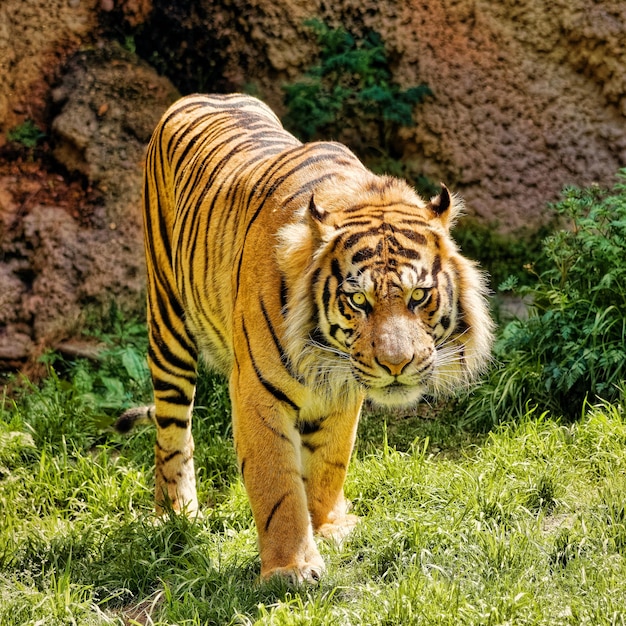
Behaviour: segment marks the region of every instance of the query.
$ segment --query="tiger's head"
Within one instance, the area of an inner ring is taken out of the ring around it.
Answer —
[[[346,384],[345,372],[374,402],[390,405],[409,405],[425,394],[446,394],[466,385],[483,370],[490,357],[493,325],[487,308],[485,279],[474,263],[462,257],[448,232],[460,208],[460,202],[443,185],[441,193],[426,203],[403,181],[387,177],[372,177],[356,194],[327,192],[312,196],[298,224],[282,230],[283,257],[288,243],[292,261],[300,255],[302,266],[296,297],[302,310],[290,320],[287,334],[301,339],[292,343],[304,367],[313,373],[316,367],[312,354],[316,355],[327,383],[333,385],[329,360],[337,362],[337,384]]]

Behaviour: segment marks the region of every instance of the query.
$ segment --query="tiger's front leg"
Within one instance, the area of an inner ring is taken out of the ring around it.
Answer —
[[[324,570],[324,562],[316,547],[307,504],[307,498],[301,473],[299,435],[295,428],[296,409],[277,398],[263,386],[254,374],[247,376],[235,368],[230,382],[235,445],[241,472],[256,524],[261,562],[261,577],[266,579],[275,575],[280,575],[294,582],[316,582]]]
[[[358,521],[357,516],[348,513],[349,503],[345,498],[343,489],[348,467],[354,444],[362,401],[359,397],[352,405],[331,413],[325,418],[299,419],[298,428],[301,436],[303,477],[305,481],[308,504],[314,531],[321,536],[331,539],[339,544],[352,531]]]

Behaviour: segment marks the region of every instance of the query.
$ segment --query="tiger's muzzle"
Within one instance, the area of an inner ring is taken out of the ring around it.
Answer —
[[[362,346],[355,345],[355,355],[359,355],[358,360],[353,359],[353,368],[357,379],[366,389],[367,395],[376,402],[388,405],[406,405],[417,401],[424,394],[435,365],[436,352],[433,339],[421,326],[421,322],[411,315],[397,315],[380,316],[373,321],[369,342]]]

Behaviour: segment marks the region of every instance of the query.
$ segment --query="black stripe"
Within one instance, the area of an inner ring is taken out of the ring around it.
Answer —
[[[271,522],[274,516],[279,508],[283,503],[289,494],[284,494],[274,505],[266,521],[265,526],[265,531],[267,532],[269,528]]]
[[[317,267],[313,272],[311,277],[311,281],[309,293],[315,293],[315,290],[316,291],[321,274],[321,268]]]
[[[315,420],[297,420],[296,427],[300,435],[309,435],[313,434],[317,432],[323,428],[323,419],[319,419]]]
[[[278,400],[290,406],[296,410],[299,410],[299,406],[294,402],[281,390],[276,387],[265,378],[258,367],[252,353],[251,347],[247,330],[244,321],[242,327],[247,346],[248,352],[252,366],[259,381],[268,392]]]
[[[208,326],[212,341],[217,341],[220,345],[223,351],[229,351],[229,344],[224,334],[210,317],[208,307],[202,305],[206,304],[207,296],[207,292],[201,292],[200,290],[201,286],[194,284],[194,287],[192,295],[197,310],[203,311],[204,313],[202,321]]]
[[[168,115],[161,120],[161,125],[164,126],[168,124],[173,118],[191,108],[202,108],[211,106],[211,105],[207,98],[203,96],[198,97],[190,96],[192,97],[185,98],[174,104],[170,110]]]
[[[414,216],[413,212],[402,211],[401,208],[411,208],[419,210],[423,210],[423,207],[403,200],[399,200],[395,201],[378,203],[371,201],[366,202],[344,209],[344,213],[354,213],[364,209],[371,209],[378,210],[378,212],[383,212],[380,210],[387,209],[389,213],[391,211],[409,216]],[[393,209],[390,207],[398,207]]]
[[[351,261],[354,264],[360,263],[369,260],[377,255],[377,250],[370,248],[363,248],[354,254]]]
[[[372,201],[368,201],[360,204],[354,205],[343,210],[346,214],[354,213],[360,211],[364,209],[382,209],[394,206],[398,202],[387,202],[378,204]]]
[[[178,180],[181,169],[186,163],[187,158],[189,154],[196,146],[197,142],[206,143],[213,133],[211,131],[216,122],[211,123],[209,116],[204,115],[185,122],[185,125],[175,130],[177,138],[172,150],[172,141],[174,134],[168,145],[167,154],[170,160],[170,169],[177,186],[180,181]],[[183,150],[178,150],[184,142]],[[182,131],[178,135],[178,130]],[[206,127],[211,124],[209,128]]]
[[[324,459],[324,463],[331,466],[342,470],[346,470],[347,468],[346,464],[342,462],[336,461],[330,461],[326,459]]]
[[[347,340],[352,334],[352,330],[341,327],[339,324],[331,324],[329,330],[329,335],[333,337],[338,343],[337,334],[342,330]]]
[[[167,463],[176,457],[180,455],[182,455],[182,450],[177,450],[173,452],[172,452],[164,457],[162,460],[163,463]]]
[[[158,417],[157,415],[156,421],[158,425],[161,429],[165,429],[171,426],[175,426],[181,429],[186,429],[189,424],[188,420],[182,420],[177,418],[165,417]]]
[[[265,305],[265,302],[261,298],[260,304],[262,313],[276,349],[281,357],[281,362],[286,363],[287,357],[278,337]]]
[[[394,249],[392,253],[399,256],[412,260],[419,260],[421,257],[420,253],[416,250],[402,247],[397,247],[399,248]]]
[[[331,263],[331,272],[332,276],[336,279],[338,287],[341,286],[344,280],[344,276],[341,270],[339,262],[335,257]]]
[[[332,279],[329,275],[325,281],[322,293],[322,300],[325,317],[329,317],[326,315],[330,305],[331,296],[330,283]]]
[[[192,400],[187,398],[183,395],[175,393],[175,395],[169,396],[159,395],[158,399],[159,403],[163,403],[179,407],[189,407]]]
[[[303,447],[308,450],[311,454],[314,454],[320,447],[320,445],[317,445],[312,443],[308,441],[302,440],[301,443],[302,447]]]
[[[260,412],[256,411],[257,415],[260,419],[263,425],[275,435],[284,441],[288,442],[289,444],[293,446],[292,440],[285,434],[267,422],[263,415]]]
[[[466,332],[470,327],[466,320],[466,315],[463,307],[461,301],[457,301],[458,313],[458,318],[455,326],[454,333],[457,334],[462,334]]]
[[[195,113],[194,120],[205,120],[211,113],[210,109],[211,103],[207,101],[194,100],[190,102],[185,102],[174,110],[166,117],[161,122],[161,127],[164,129],[169,126],[171,121],[173,124],[173,131],[170,137],[166,148],[168,160],[171,162],[172,154],[172,146],[184,136],[189,125],[189,121],[182,125],[178,120],[174,122],[174,118],[191,109],[202,110]]]
[[[151,337],[148,348],[148,355],[164,371],[173,372],[166,366],[170,366],[182,372],[182,374],[177,372],[176,375],[184,378],[195,383],[196,375],[196,363],[195,358],[192,363],[188,363],[172,352],[169,347],[164,341],[158,325],[153,318],[150,324],[149,333]]]
[[[168,286],[158,285],[156,296],[156,303],[159,314],[159,320],[169,332],[182,349],[183,349],[194,363],[197,361],[197,348],[187,333],[181,334],[176,327],[177,324],[184,326],[184,309],[174,294]],[[169,309],[173,312],[174,319],[170,316]],[[154,320],[154,311],[151,307],[151,311]],[[169,310],[165,305],[167,301]]]
[[[163,250],[168,264],[171,263],[171,248],[170,235],[167,226],[163,217],[164,212],[159,205],[159,198],[162,196],[158,193],[161,185],[158,182],[154,166],[154,162],[155,158],[153,153],[155,149],[160,150],[160,145],[150,145],[144,179],[143,203],[144,217],[144,222],[146,231],[144,240],[149,251],[153,269],[164,280],[162,271],[157,259],[157,254],[154,245],[160,243]],[[157,193],[157,205],[156,209],[151,205],[150,198],[150,183],[151,179]],[[160,240],[160,242],[156,241],[153,221],[156,217]],[[157,157],[157,163],[161,160]]]
[[[172,484],[176,482],[176,480],[174,479],[170,479],[166,477],[161,467],[156,467],[156,471],[159,475],[160,476],[162,481],[166,484]],[[169,498],[168,494],[164,491],[162,495],[164,496],[164,499],[169,499]],[[176,500],[172,500],[173,503]]]
[[[351,365],[358,371],[367,376],[372,377],[371,366],[370,368],[369,364],[361,360],[353,359]]]
[[[407,229],[395,229],[395,232],[421,245],[427,245],[427,238],[422,234],[413,230]]]
[[[308,181],[298,190],[284,200],[284,204],[287,205],[303,195],[310,196],[312,190],[313,192],[317,186],[326,180],[333,179],[336,175],[336,171],[332,171],[315,178]]]
[[[344,242],[344,248],[350,248],[357,244],[363,237],[366,237],[379,234],[379,228],[371,228],[365,231],[361,231],[351,234]]]
[[[161,379],[157,379],[154,383],[154,390],[160,392],[166,393],[171,392],[181,396],[187,397],[184,392],[176,383],[169,381]],[[195,383],[195,378],[191,381],[184,379],[192,385],[196,384]],[[191,399],[187,398],[187,402],[190,403]]]
[[[431,269],[431,274],[433,278],[436,278],[440,271],[442,266],[441,261],[441,257],[438,255],[436,255],[433,262]]]
[[[199,181],[204,180],[204,175],[207,170],[214,168],[213,158],[213,154],[224,145],[228,142],[221,142],[211,149],[204,148],[202,155],[202,163],[198,168],[197,164],[193,169],[193,176],[189,176],[184,182],[180,181],[178,190],[179,196],[177,211],[185,210],[188,214],[190,206],[191,194],[197,190],[197,185]],[[211,132],[206,134],[205,144],[213,143],[215,132]],[[208,183],[203,184],[202,190],[210,185],[215,176],[211,176]],[[219,129],[222,125],[216,123]],[[213,125],[211,128],[215,130]],[[186,215],[182,217],[186,219]]]
[[[281,275],[280,290],[280,296],[281,312],[284,318],[288,313],[288,298],[289,296],[288,289],[284,275]]]

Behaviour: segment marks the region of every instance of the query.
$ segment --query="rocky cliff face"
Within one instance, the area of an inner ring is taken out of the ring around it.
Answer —
[[[282,84],[296,79],[311,63],[316,47],[303,20],[314,16],[357,33],[372,29],[382,33],[396,80],[405,87],[426,82],[434,94],[416,110],[417,127],[403,130],[401,152],[410,169],[446,183],[464,196],[468,212],[507,230],[544,221],[547,202],[555,200],[565,184],[611,183],[617,169],[626,165],[626,4],[618,0],[502,0],[444,0],[420,1],[324,0],[179,0],[4,0],[0,6],[0,341],[0,358],[18,363],[57,328],[66,326],[89,303],[116,297],[140,303],[142,251],[138,209],[142,153],[153,125],[177,93],[171,83],[131,54],[107,42],[111,37],[123,38],[182,90],[253,90],[282,113]],[[5,132],[30,117],[47,133],[50,160],[36,161],[42,170],[35,175],[27,158],[18,166]]]
[[[0,167],[0,347],[0,365],[14,366],[71,335],[80,324],[84,309],[89,306],[105,307],[113,297],[121,307],[131,310],[141,310],[144,280],[144,261],[140,204],[143,153],[153,129],[166,107],[179,96],[170,82],[134,56],[114,44],[101,45],[76,53],[65,66],[62,77],[51,92],[49,102],[57,112],[48,131],[53,136],[52,153],[66,175],[54,174],[46,170],[46,161],[38,163],[22,156],[14,163]],[[5,156],[15,156],[5,150]]]
[[[424,159],[425,172],[448,179],[465,196],[471,211],[487,219],[495,218],[506,228],[541,221],[547,201],[553,200],[565,184],[585,185],[610,181],[615,171],[626,163],[626,101],[623,96],[624,73],[614,69],[626,65],[626,4],[605,2],[601,11],[594,2],[510,2],[454,2],[430,3],[423,22],[416,24],[418,54],[423,79],[433,87],[434,99],[417,112],[420,123],[413,142],[416,157]]]
[[[555,199],[563,186],[610,182],[618,168],[626,164],[626,4],[618,0],[597,3],[590,0],[557,1],[539,0],[506,1],[456,0],[381,2],[343,0],[331,4],[323,1],[257,0],[246,11],[243,1],[226,20],[223,9],[216,9],[216,19],[229,24],[238,19],[241,27],[239,36],[231,35],[225,72],[236,89],[252,79],[266,100],[280,110],[282,98],[281,84],[292,79],[309,64],[314,48],[302,24],[307,17],[319,16],[332,25],[343,25],[357,32],[368,28],[380,31],[395,65],[395,78],[405,86],[427,83],[434,95],[416,110],[417,127],[404,133],[403,159],[417,172],[449,184],[465,197],[469,213],[497,223],[506,230],[543,221],[546,203]]]

